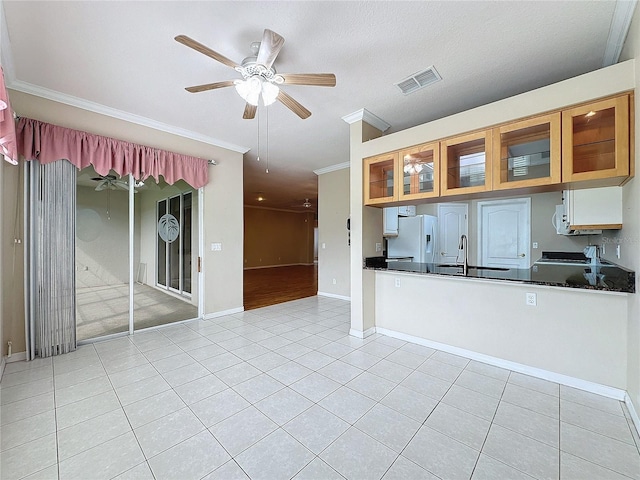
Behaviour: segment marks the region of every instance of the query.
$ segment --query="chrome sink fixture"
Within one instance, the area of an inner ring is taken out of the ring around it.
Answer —
[[[468,275],[468,267],[469,269],[468,260],[468,240],[465,234],[461,235],[458,250],[462,250],[463,256],[462,269],[463,267],[463,275],[466,276]]]

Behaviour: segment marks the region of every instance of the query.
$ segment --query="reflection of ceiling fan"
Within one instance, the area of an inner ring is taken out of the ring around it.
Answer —
[[[269,105],[278,100],[302,119],[308,118],[312,113],[278,87],[281,85],[304,85],[333,87],[336,83],[335,75],[327,73],[317,74],[277,74],[273,64],[284,43],[284,37],[266,28],[261,42],[255,42],[250,45],[253,55],[244,59],[240,65],[194,40],[184,35],[176,36],[175,40],[236,70],[242,75],[243,80],[231,80],[189,87],[185,89],[192,93],[233,86],[241,97],[247,102],[245,108],[243,118],[248,119],[254,119],[259,100],[261,96],[264,105]]]
[[[310,208],[312,205],[307,197],[305,200],[305,202],[303,202],[302,206],[306,208]]]
[[[106,189],[115,190],[116,188],[120,188],[124,190],[128,190],[129,188],[128,183],[124,181],[117,179],[117,177],[113,175],[106,175],[92,178],[92,180],[99,182],[95,189],[97,191],[101,191]]]

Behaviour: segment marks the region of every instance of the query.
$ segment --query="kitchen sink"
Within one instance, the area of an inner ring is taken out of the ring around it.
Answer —
[[[509,268],[499,267],[479,266],[475,266],[469,265],[468,268],[469,270],[474,269],[478,270],[501,271],[509,271]],[[451,268],[462,269],[463,267],[462,265],[454,264],[436,264],[435,266],[439,268]]]

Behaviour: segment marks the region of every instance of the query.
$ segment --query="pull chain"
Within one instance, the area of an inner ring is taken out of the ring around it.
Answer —
[[[269,114],[267,109],[266,114],[266,161],[267,159],[266,174],[270,173],[269,172],[269,121]]]
[[[260,115],[259,113],[260,109],[258,108],[256,109],[257,131],[257,160],[259,163],[260,159]]]

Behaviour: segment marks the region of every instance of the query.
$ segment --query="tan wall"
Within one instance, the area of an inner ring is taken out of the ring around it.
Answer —
[[[627,353],[627,301],[632,294],[607,293],[576,289],[546,287],[505,282],[494,282],[449,278],[376,272],[376,326],[456,347],[568,376],[621,389],[626,389]],[[526,292],[537,293],[537,307],[525,305]],[[400,279],[400,288],[395,285],[395,279]]]
[[[622,55],[622,59],[635,59],[635,86],[636,90],[635,101],[635,145],[636,177],[627,183],[623,188],[623,229],[615,240],[621,244],[621,262],[636,272],[636,291],[638,292],[638,281],[640,269],[640,184],[637,176],[640,172],[640,122],[637,117],[640,110],[640,11],[636,9],[632,23]],[[628,321],[628,360],[627,391],[634,404],[636,411],[640,411],[640,293],[637,293],[629,300]]]
[[[314,235],[315,221],[313,212],[299,213],[245,206],[244,211],[244,239],[245,243],[244,254],[244,268],[254,268],[284,265],[312,264],[314,260]]]
[[[12,166],[3,160],[1,168],[2,174],[2,266],[1,274],[2,278],[1,292],[2,300],[2,341],[0,348],[2,355],[7,355],[7,342],[12,341],[13,354],[25,351],[24,295],[24,255],[23,228],[23,177],[24,171],[22,166]],[[21,244],[14,243],[15,238],[21,239]]]
[[[203,256],[204,300],[204,314],[213,314],[230,310],[241,310],[243,298],[242,270],[243,240],[242,200],[243,192],[242,154],[179,136],[20,92],[9,90],[12,108],[20,115],[63,126],[202,158],[216,159],[218,166],[209,167],[210,181],[204,188],[204,217],[205,221],[204,238],[205,245],[211,242],[224,242],[224,252],[204,251]],[[4,281],[11,284],[13,288],[3,290],[3,342],[5,346],[8,339],[12,339],[14,352],[24,351],[24,293],[22,289],[24,275],[22,270],[23,254],[20,246],[16,258],[16,274],[12,275],[7,268],[3,269]],[[13,258],[13,213],[5,216],[5,212],[14,212],[14,204],[10,201],[3,205],[4,237],[11,236],[11,243],[5,237],[2,249],[4,265]],[[14,170],[8,175],[5,167],[3,183],[3,200],[15,198],[22,199],[22,192],[13,193],[21,184],[16,177],[18,170]],[[20,210],[20,236],[22,233],[22,210]],[[9,294],[12,301],[7,302]]]
[[[349,234],[346,227],[346,223],[349,216],[349,168],[318,175],[318,225],[319,231],[318,272],[318,292],[348,297],[350,293],[350,276],[349,259],[350,255]]]

